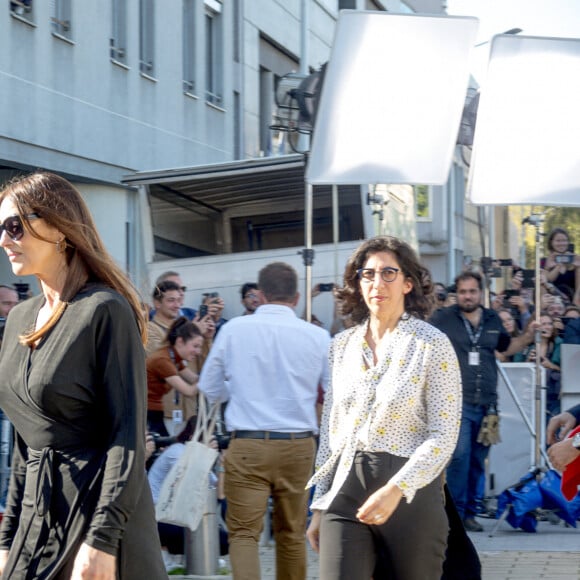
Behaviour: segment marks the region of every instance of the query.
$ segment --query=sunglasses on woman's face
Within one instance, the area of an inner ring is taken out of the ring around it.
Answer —
[[[24,227],[21,216],[15,215],[6,218],[0,225],[0,237],[5,230],[7,234],[13,241],[18,241],[24,236]],[[36,213],[31,213],[26,215],[27,220],[38,219],[41,217]]]

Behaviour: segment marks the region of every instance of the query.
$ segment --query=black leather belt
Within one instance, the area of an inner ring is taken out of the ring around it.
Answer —
[[[231,432],[231,438],[259,439],[272,440],[286,440],[303,439],[313,437],[313,431],[290,432],[263,431],[237,430]]]

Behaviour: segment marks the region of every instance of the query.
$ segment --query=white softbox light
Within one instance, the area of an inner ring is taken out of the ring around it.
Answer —
[[[467,194],[473,203],[504,205],[511,204],[576,206],[580,203],[580,39],[544,38],[501,35],[493,37],[487,76],[481,92]]]
[[[319,105],[306,178],[310,184],[345,184],[400,183],[441,184],[447,180],[469,80],[469,52],[474,42],[478,23],[475,18],[408,15],[346,10],[341,11]]]

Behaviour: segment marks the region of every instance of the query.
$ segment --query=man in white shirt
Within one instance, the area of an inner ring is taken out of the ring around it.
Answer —
[[[267,265],[259,273],[258,285],[266,301],[253,315],[234,318],[219,333],[202,370],[199,387],[211,402],[229,401],[225,413],[226,429],[231,432],[231,441],[225,458],[225,493],[228,504],[227,518],[230,546],[230,559],[236,580],[255,580],[260,578],[258,543],[269,496],[274,500],[273,528],[276,542],[277,577],[289,580],[303,580],[306,576],[306,550],[304,534],[307,510],[307,493],[304,488],[312,473],[315,450],[314,434],[318,429],[315,408],[319,383],[326,390],[328,379],[327,354],[330,338],[325,330],[298,319],[293,310],[299,299],[297,274],[289,264],[278,262]]]

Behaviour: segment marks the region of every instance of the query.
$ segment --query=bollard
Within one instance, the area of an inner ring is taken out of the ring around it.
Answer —
[[[217,490],[214,486],[207,489],[207,496],[205,509],[200,523],[197,529],[193,532],[188,528],[185,529],[185,555],[186,573],[196,575],[207,576],[216,575],[218,571],[219,545],[219,537],[217,511]]]
[[[273,505],[272,496],[268,499],[266,512],[264,516],[263,523],[263,527],[261,536],[260,541],[260,546],[267,547],[271,545],[271,537],[272,531],[271,524],[271,520]]]

